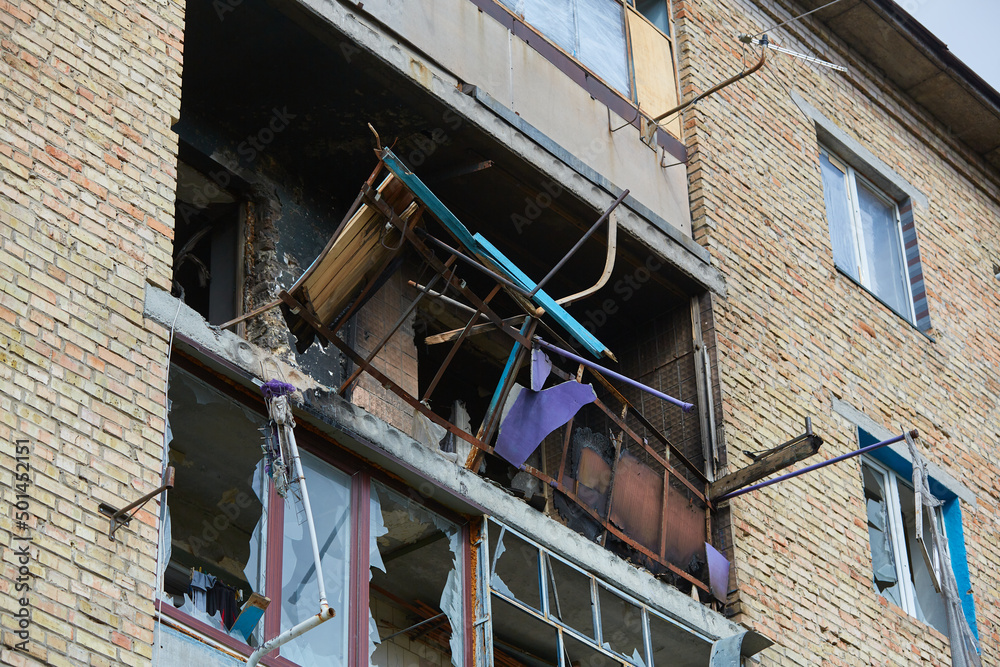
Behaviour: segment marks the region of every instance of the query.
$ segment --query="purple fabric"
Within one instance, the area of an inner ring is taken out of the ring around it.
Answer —
[[[270,400],[277,397],[294,393],[297,389],[292,385],[276,379],[272,379],[261,385],[261,390],[266,400]]]
[[[531,389],[534,391],[541,391],[552,367],[551,361],[545,353],[537,347],[533,347],[531,351]]]
[[[730,563],[723,554],[718,551],[709,544],[705,542],[707,557],[710,582],[710,587],[714,596],[723,603],[727,602],[729,579]]]
[[[519,469],[549,433],[568,422],[583,406],[594,401],[597,397],[591,385],[569,381],[538,392],[527,389],[521,391],[502,425],[494,452]]]

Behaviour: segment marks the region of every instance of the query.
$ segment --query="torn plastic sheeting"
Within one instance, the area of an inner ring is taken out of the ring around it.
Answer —
[[[926,461],[918,451],[912,438],[907,434],[906,441],[913,465],[912,481],[915,491],[915,500],[919,501],[921,506],[915,508],[918,514],[915,523],[926,517],[929,525],[931,547],[942,564],[941,571],[941,585],[946,604],[948,631],[950,641],[953,667],[982,667],[977,640],[965,615],[955,577],[947,541],[938,528],[934,509],[943,503],[930,493],[926,465]]]
[[[525,390],[520,393],[502,425],[494,452],[519,469],[545,437],[554,430],[565,424],[585,405],[597,399],[592,385],[568,381],[542,391]]]
[[[266,463],[263,457],[255,467],[251,482],[251,487],[262,506],[261,516],[251,534],[249,545],[249,555],[247,563],[243,571],[247,581],[253,590],[258,591],[263,590],[263,574],[261,564],[265,562],[265,556],[266,542],[264,530],[267,520],[267,511],[268,507],[265,483],[267,476],[264,470]]]
[[[411,434],[413,438],[427,447],[433,450],[440,450],[440,444],[447,438],[448,434],[447,430],[443,427],[433,422],[419,410],[414,410],[413,413]]]
[[[388,529],[385,525],[378,493],[374,485],[371,489],[369,539],[370,550],[369,563],[369,582],[372,578],[372,568],[376,568],[385,573],[386,568],[378,546],[378,538],[388,533]],[[381,642],[376,621],[369,605],[368,664],[373,666],[372,657],[377,647]]]

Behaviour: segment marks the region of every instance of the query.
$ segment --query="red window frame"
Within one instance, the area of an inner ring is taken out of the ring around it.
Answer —
[[[348,610],[334,610],[338,614],[369,609],[370,510],[372,481],[377,481],[411,498],[415,496],[413,488],[349,451],[332,438],[300,423],[295,433],[299,447],[339,470],[351,476],[349,595]],[[263,618],[264,637],[269,639],[280,634],[281,612],[281,574],[283,551],[284,501],[269,483],[268,492],[267,550],[265,564],[265,595],[272,601]],[[464,667],[473,667],[473,618],[471,529],[468,517],[456,513],[431,499],[420,496],[419,503],[460,526],[463,547],[462,568],[464,615]],[[262,398],[241,385],[212,371],[195,358],[175,348],[171,362],[266,418],[266,408]],[[243,656],[249,656],[253,648],[222,631],[160,600],[155,600],[155,609],[163,615]],[[368,667],[368,614],[354,613],[348,617],[348,667]],[[277,667],[305,667],[280,656],[280,647],[261,660],[262,665]]]

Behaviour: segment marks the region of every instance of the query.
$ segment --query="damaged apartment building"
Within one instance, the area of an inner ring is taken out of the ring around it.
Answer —
[[[997,418],[1000,96],[893,0],[464,0],[166,0],[123,7],[99,0],[64,6],[23,1],[0,8],[4,23],[0,291],[0,436],[30,459],[25,479],[6,450],[0,485],[28,509],[4,518],[1,586],[20,592],[18,547],[28,543],[30,592],[4,607],[0,664],[411,667],[741,667],[745,665],[981,665],[997,661]]]

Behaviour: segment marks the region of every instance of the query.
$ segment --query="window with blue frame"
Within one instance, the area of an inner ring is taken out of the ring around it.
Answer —
[[[932,513],[939,532],[946,537],[951,563],[943,563],[926,538],[930,531],[930,518],[916,506],[914,490],[911,483],[913,465],[893,450],[882,448],[865,457],[861,460],[872,561],[874,587],[879,594],[903,609],[912,616],[948,635],[947,605],[940,589],[940,568],[951,567],[955,576],[964,612],[972,631],[976,633],[975,615],[965,549],[960,502],[956,494],[933,478],[929,479],[931,492],[943,504]],[[879,439],[859,428],[859,444],[863,447],[876,443]],[[921,520],[923,540],[918,539],[917,520]]]

